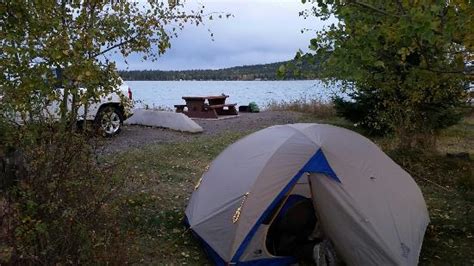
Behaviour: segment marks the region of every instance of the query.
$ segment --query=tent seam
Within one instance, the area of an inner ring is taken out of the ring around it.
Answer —
[[[251,184],[250,188],[253,188],[256,182],[262,173],[267,168],[266,166],[269,161],[271,161],[285,143],[287,143],[291,137],[293,137],[296,133],[300,134],[304,137],[317,145],[315,142],[311,141],[312,140],[300,131],[288,125],[283,126],[292,129],[294,132],[294,134],[290,136],[278,146],[278,147],[269,158],[266,162],[265,167],[263,167],[261,171],[258,173],[257,177],[253,183]],[[235,255],[235,252],[232,252],[234,249],[235,245],[234,240],[235,242],[235,235],[232,242],[233,244],[231,249],[232,254],[231,255],[232,258],[232,255]],[[307,162],[322,148],[320,146],[310,157]],[[301,169],[296,173],[297,174],[306,166],[306,162]],[[236,232],[239,228],[241,223],[237,223],[237,225]],[[252,194],[253,190],[249,190],[250,194],[254,195]],[[266,210],[271,204],[271,203],[264,209]],[[255,226],[256,223],[251,226],[250,229],[251,230],[253,226]],[[245,238],[250,231],[249,231],[248,231],[244,238],[245,240]],[[241,216],[244,213],[242,212]],[[293,178],[296,176],[295,174]]]

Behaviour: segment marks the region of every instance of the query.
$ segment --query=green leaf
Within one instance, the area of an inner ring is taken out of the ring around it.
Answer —
[[[376,61],[374,65],[377,67],[381,67],[384,68],[385,66],[384,62],[379,60],[377,61]]]

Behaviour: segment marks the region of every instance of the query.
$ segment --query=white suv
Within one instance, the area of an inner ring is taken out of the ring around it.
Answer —
[[[101,97],[99,102],[89,104],[87,111],[87,117],[85,117],[84,107],[82,105],[78,111],[78,121],[89,120],[94,121],[94,123],[101,131],[106,136],[113,136],[119,133],[121,129],[124,120],[131,116],[133,112],[132,92],[129,86],[128,86],[121,80],[121,84],[118,89],[114,92],[104,97]]]
[[[99,101],[89,103],[87,109],[87,116],[86,114],[84,106],[82,106],[78,109],[77,120],[79,122],[83,122],[84,120],[93,121],[94,125],[100,130],[103,135],[108,137],[113,136],[119,133],[123,124],[123,121],[133,114],[132,107],[133,109],[132,93],[131,89],[120,79],[121,85],[111,93],[105,96],[101,97]],[[55,120],[59,118],[59,112],[60,102],[54,101],[46,104],[46,110],[44,110],[44,117],[49,117]],[[22,124],[22,118],[18,113],[14,119],[17,124]],[[63,88],[58,88],[56,89],[59,94],[63,94]],[[69,98],[68,105],[69,109],[72,101]],[[82,93],[87,89],[81,88]],[[0,95],[0,103],[3,97]]]

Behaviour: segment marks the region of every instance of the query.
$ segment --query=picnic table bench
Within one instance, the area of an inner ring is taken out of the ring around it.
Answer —
[[[225,101],[230,96],[226,95],[220,95],[218,96],[185,96],[181,98],[186,101],[186,105],[174,105],[176,112],[183,113],[190,117],[201,118],[218,118],[219,115],[237,115],[236,103],[230,104],[226,104]],[[187,108],[187,110],[184,109]]]

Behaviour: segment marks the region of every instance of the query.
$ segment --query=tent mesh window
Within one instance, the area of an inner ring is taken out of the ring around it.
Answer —
[[[312,251],[316,242],[309,240],[309,237],[312,233],[315,227],[317,220],[312,200],[302,196],[296,195],[290,195],[281,208],[275,208],[278,213],[270,226],[266,240],[266,246],[268,251],[272,254],[278,256],[292,256],[296,257],[300,260],[312,260]]]

